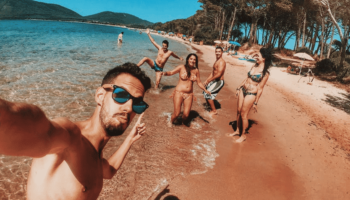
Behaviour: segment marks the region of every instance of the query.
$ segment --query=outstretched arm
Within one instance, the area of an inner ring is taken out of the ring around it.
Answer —
[[[183,58],[178,56],[173,52],[172,51],[171,55],[176,58],[181,60],[182,62],[183,60]]]
[[[22,103],[13,103],[0,99],[0,154],[4,154],[14,156],[19,156],[42,157],[48,154],[61,152],[68,147],[71,141],[71,137],[70,130],[74,130],[76,126],[68,120],[64,119],[58,119],[54,121],[50,121],[39,107],[33,105]]]
[[[217,79],[221,77],[225,71],[226,65],[226,63],[224,62],[220,62],[218,68],[217,73],[206,80],[204,84],[206,85],[210,83],[212,81]]]
[[[146,127],[144,123],[141,124],[141,120],[144,114],[145,113],[141,114],[138,120],[133,128],[130,133],[119,148],[108,160],[104,159],[103,160],[103,178],[106,179],[110,179],[114,176],[124,160],[129,150],[133,143],[139,139],[142,135],[146,133]]]
[[[159,50],[159,49],[162,47],[158,45],[151,36],[150,31],[148,28],[146,32],[150,40],[155,47]]]
[[[161,75],[167,76],[171,76],[180,72],[180,71],[183,66],[184,65],[180,65],[178,66],[174,69],[174,70],[166,72],[162,72],[164,73]]]

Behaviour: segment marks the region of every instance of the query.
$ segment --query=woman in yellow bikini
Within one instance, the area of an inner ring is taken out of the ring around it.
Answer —
[[[252,107],[256,113],[257,111],[257,106],[265,85],[268,79],[270,74],[268,70],[272,63],[272,58],[271,49],[267,48],[261,48],[259,52],[256,52],[253,57],[256,61],[256,63],[247,74],[247,78],[241,83],[237,89],[236,96],[238,97],[237,106],[237,128],[234,133],[228,134],[231,136],[239,135],[240,133],[239,127],[242,125],[242,133],[239,139],[235,141],[239,143],[246,140],[246,136],[248,125],[248,114]]]
[[[172,71],[164,72],[163,73],[164,76],[170,76],[179,73],[179,81],[172,95],[174,104],[174,113],[172,114],[170,122],[168,122],[168,126],[171,127],[173,123],[180,113],[182,104],[183,104],[183,113],[182,117],[184,122],[186,121],[189,115],[194,97],[193,94],[193,82],[197,82],[198,86],[202,89],[208,94],[210,94],[210,92],[206,90],[200,79],[200,76],[198,66],[198,59],[197,55],[192,53],[187,56],[185,65],[180,65],[173,70]]]

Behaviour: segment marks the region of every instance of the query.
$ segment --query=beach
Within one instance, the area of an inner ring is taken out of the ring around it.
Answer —
[[[283,68],[272,67],[270,79],[267,83],[260,101],[257,113],[250,112],[249,119],[251,126],[245,142],[238,144],[233,141],[237,138],[228,137],[227,133],[234,132],[228,122],[236,120],[236,100],[234,96],[236,87],[241,83],[252,66],[249,62],[239,60],[224,55],[227,65],[225,76],[225,86],[217,98],[221,106],[212,126],[219,129],[219,135],[216,147],[219,155],[216,159],[214,168],[203,174],[180,177],[172,181],[167,189],[169,196],[173,195],[181,199],[349,199],[350,169],[349,153],[346,151],[349,132],[347,124],[350,120],[350,116],[346,112],[327,103],[327,98],[331,95],[340,98],[345,91],[340,90],[326,82],[315,80],[312,86],[308,85],[306,79],[296,83],[299,77],[287,74]],[[203,65],[210,68],[215,61],[214,47],[193,45],[201,53],[201,74]]]
[[[178,125],[168,129],[166,125],[173,110],[173,102],[169,97],[175,88],[179,76],[163,77],[160,90],[150,89],[145,96],[145,101],[151,104],[142,121],[147,124],[147,134],[133,145],[118,173],[110,180],[104,180],[104,186],[98,200],[111,199],[163,199],[167,196],[173,196],[179,199],[349,199],[350,170],[349,149],[349,126],[350,116],[347,109],[342,102],[346,102],[345,92],[326,82],[315,79],[312,85],[308,85],[305,77],[298,83],[299,76],[286,73],[285,68],[275,67],[270,68],[271,75],[260,99],[257,113],[251,112],[249,116],[250,127],[246,142],[239,144],[234,142],[238,137],[227,137],[228,133],[232,133],[236,120],[237,99],[235,97],[236,88],[246,77],[253,64],[223,54],[226,61],[225,85],[217,97],[218,115],[213,117],[208,115],[201,89],[194,82],[194,94],[198,99],[193,103],[190,115],[191,122],[190,126]],[[35,23],[43,23],[43,32],[23,37],[24,31],[18,31],[17,37],[22,41],[28,42],[27,48],[18,48],[17,38],[5,36],[3,41],[7,41],[0,65],[0,97],[12,101],[22,101],[40,106],[51,119],[57,117],[68,117],[74,120],[82,120],[90,116],[95,106],[93,95],[105,72],[110,68],[128,61],[137,62],[144,56],[155,58],[157,52],[146,35],[125,29],[125,42],[122,46],[116,44],[116,34],[122,30],[111,27],[68,23],[71,30],[61,32],[60,26],[67,28],[67,24],[56,23],[54,28],[47,22],[24,22],[32,29],[36,29]],[[0,197],[11,199],[25,199],[27,177],[31,162],[31,158],[21,157],[0,156]],[[169,37],[170,48],[184,58],[191,52],[197,52],[200,59],[199,68],[202,82],[208,77],[215,61],[214,46],[182,45],[183,39],[165,36],[153,36],[158,43]],[[110,140],[102,154],[107,158],[114,153],[126,137],[125,135]],[[164,70],[169,71],[181,63],[178,59],[170,58]],[[154,72],[145,64],[141,68],[154,80]],[[129,132],[135,123],[134,119],[125,133]],[[22,27],[21,21],[17,21]]]

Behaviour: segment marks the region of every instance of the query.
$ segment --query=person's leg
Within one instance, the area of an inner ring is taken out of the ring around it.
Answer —
[[[160,71],[156,71],[156,78],[155,89],[158,89],[162,75],[162,72]]]
[[[147,57],[145,57],[141,60],[140,61],[140,62],[136,65],[140,67],[142,65],[146,62],[147,64],[148,62],[148,65],[152,68],[154,68],[154,61],[151,59]]]
[[[240,115],[241,115],[242,125],[242,134],[240,138],[235,141],[238,142],[243,142],[246,138],[246,134],[249,123],[248,118],[248,114],[253,105],[254,101],[255,101],[256,97],[255,95],[246,95],[244,99]]]
[[[211,110],[209,114],[213,115],[217,115],[217,111],[215,107],[214,101],[210,99],[207,99],[207,101],[209,104],[211,108]]]
[[[181,111],[181,107],[183,100],[183,98],[181,94],[177,92],[174,92],[173,100],[174,106],[174,111],[171,117],[171,119],[168,123],[168,127],[172,127],[172,125],[175,120],[179,115]]]
[[[229,136],[233,136],[238,135],[240,134],[240,130],[239,128],[241,125],[242,121],[241,116],[241,112],[244,100],[244,95],[242,89],[241,89],[238,96],[237,105],[237,126],[236,131],[230,134],[229,135]]]
[[[193,100],[193,95],[189,95],[184,101],[183,106],[184,107],[183,110],[183,114],[182,116],[183,122],[187,123],[187,120],[190,113]]]

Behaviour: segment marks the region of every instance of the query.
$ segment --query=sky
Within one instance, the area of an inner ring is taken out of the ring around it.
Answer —
[[[189,17],[195,14],[197,10],[201,9],[200,4],[197,0],[35,0],[40,2],[51,3],[60,5],[72,10],[83,16],[85,16],[100,13],[98,12],[108,11],[131,14],[140,18],[154,23],[159,22],[163,23],[169,21],[177,19],[184,19]]]

